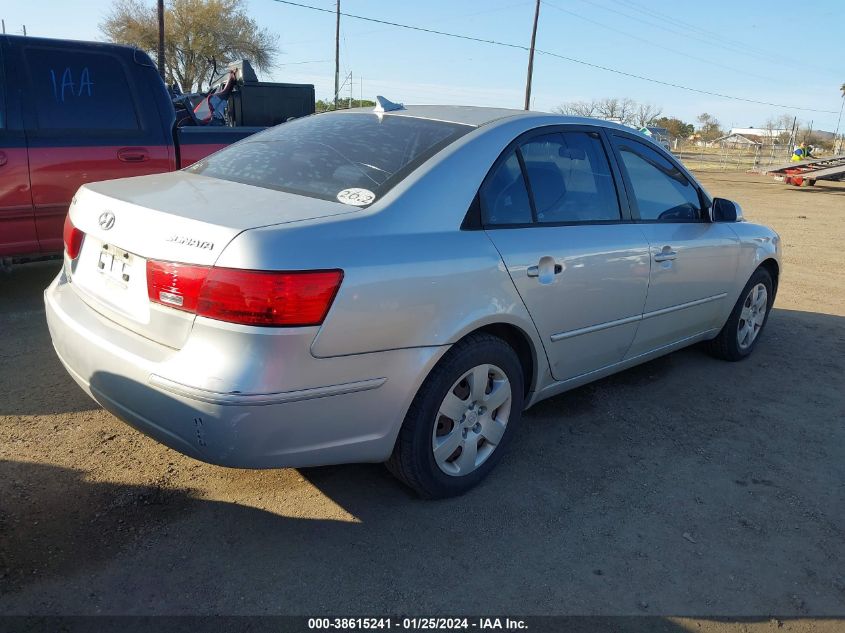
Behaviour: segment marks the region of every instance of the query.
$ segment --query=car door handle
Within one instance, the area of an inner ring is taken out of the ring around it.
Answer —
[[[0,167],[4,166],[7,162],[7,156],[4,152],[0,151]]]
[[[654,254],[654,261],[659,262],[670,261],[676,259],[677,253],[668,246],[665,246],[659,253]]]
[[[149,159],[149,155],[146,149],[140,148],[125,148],[118,151],[117,155],[119,160],[126,162],[132,162],[132,163],[145,161]]]
[[[527,268],[527,276],[530,277],[535,277],[535,278],[540,276],[540,265],[535,265]],[[554,274],[560,274],[563,269],[562,265],[558,264],[554,264],[554,269],[553,267]]]

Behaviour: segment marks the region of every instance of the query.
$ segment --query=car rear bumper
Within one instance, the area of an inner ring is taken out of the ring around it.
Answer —
[[[308,350],[315,328],[272,332],[255,328],[224,328],[198,320],[187,344],[179,351],[151,341],[103,317],[82,300],[62,273],[45,292],[47,321],[56,353],[72,377],[94,400],[117,417],[169,447],[199,460],[225,466],[251,468],[297,467],[339,463],[383,461],[390,455],[398,430],[417,389],[445,347],[426,347],[324,359],[314,358]]]

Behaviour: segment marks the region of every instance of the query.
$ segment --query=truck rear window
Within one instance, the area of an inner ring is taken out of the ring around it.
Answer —
[[[188,171],[206,176],[361,206],[372,203],[431,156],[474,128],[466,125],[401,116],[360,112],[321,114],[288,122],[252,136],[196,163]]]
[[[102,51],[89,51],[61,48],[35,46],[23,48],[32,90],[32,99],[39,130],[89,130],[101,133],[105,131],[134,131],[140,129],[134,101],[122,63],[115,57]]]

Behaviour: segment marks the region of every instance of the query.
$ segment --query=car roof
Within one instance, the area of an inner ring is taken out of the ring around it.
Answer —
[[[403,105],[402,109],[382,112],[381,116],[395,116],[433,120],[460,124],[476,127],[480,127],[493,122],[508,118],[535,118],[546,124],[551,122],[563,124],[576,124],[600,126],[631,132],[631,128],[614,123],[599,119],[564,115],[552,113],[516,109],[475,106],[449,105]],[[328,112],[325,114],[340,113],[359,113],[372,114],[375,110],[371,107],[362,107]]]
[[[383,116],[398,116],[441,121],[478,127],[496,120],[509,117],[525,115],[530,113],[521,110],[515,109],[453,105],[403,105],[402,109],[383,112]],[[371,107],[364,107],[336,111],[340,113],[347,112],[372,114],[375,110]]]

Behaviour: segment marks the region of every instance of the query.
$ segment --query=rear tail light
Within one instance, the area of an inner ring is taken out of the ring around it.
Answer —
[[[151,301],[189,312],[195,312],[201,288],[208,274],[210,267],[147,260],[147,279],[148,295]]]
[[[148,260],[147,265],[148,296],[152,302],[215,319],[240,324],[266,326],[310,326],[322,324],[342,281],[343,271],[336,270],[276,272],[210,267]]]
[[[63,238],[65,250],[71,259],[75,259],[79,254],[84,237],[84,233],[73,225],[69,213],[65,219],[63,231]]]
[[[196,314],[220,320],[255,325],[276,325],[295,326],[318,325],[322,323],[338,290],[342,277],[342,270],[275,273],[221,268],[212,268],[202,288]]]

